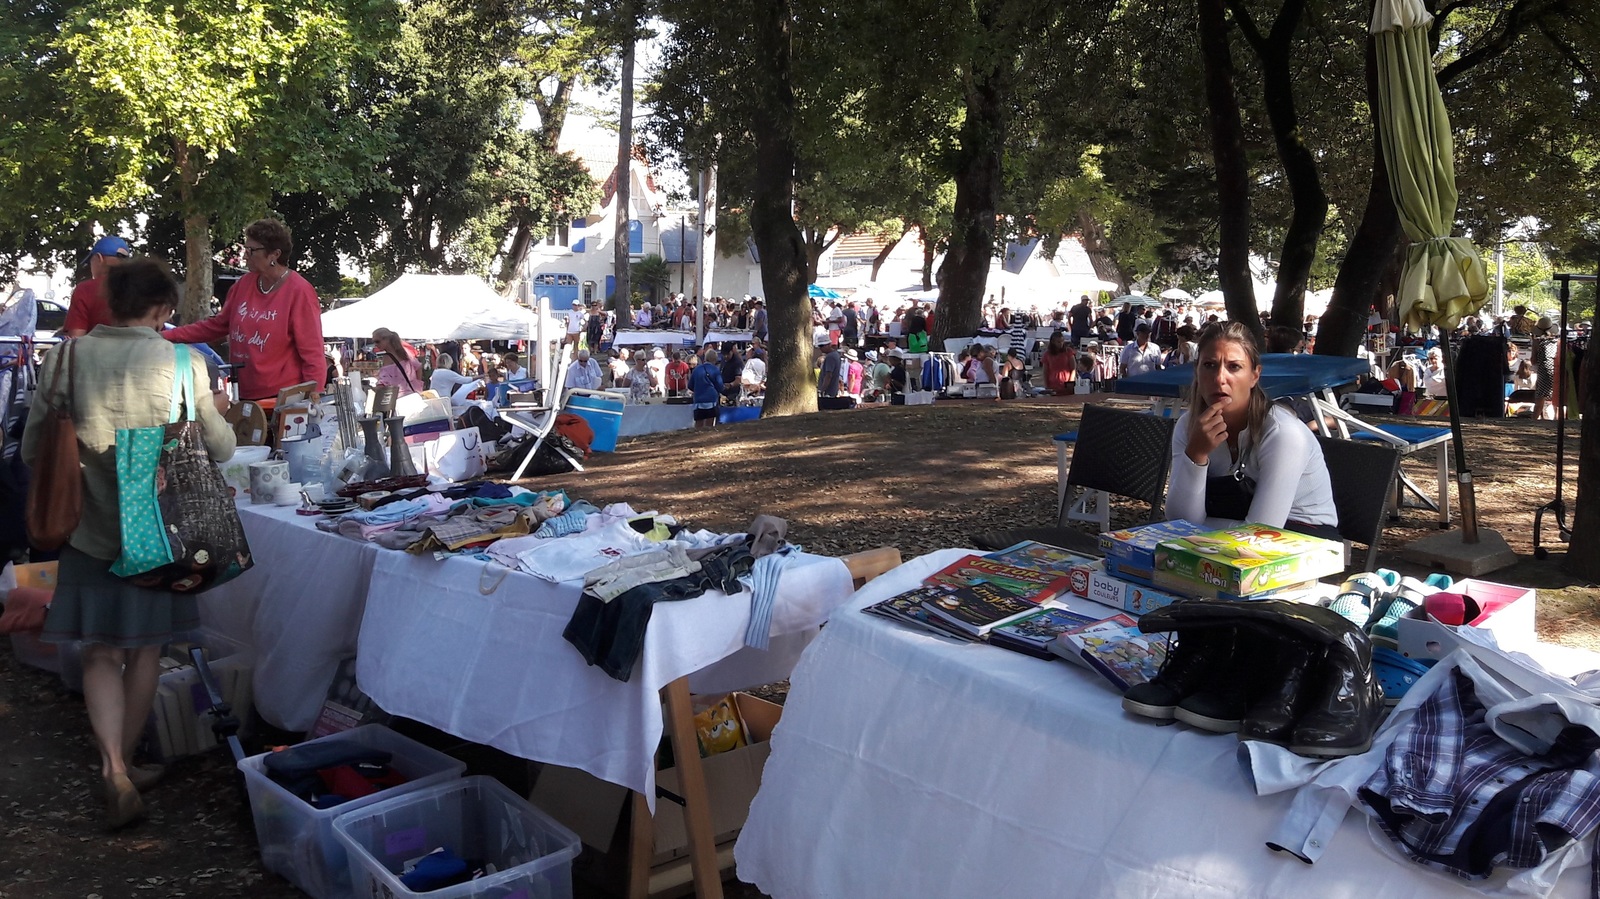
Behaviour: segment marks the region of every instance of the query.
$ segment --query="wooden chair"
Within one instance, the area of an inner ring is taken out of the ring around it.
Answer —
[[[1367,547],[1363,570],[1373,570],[1386,517],[1386,511],[1401,461],[1401,450],[1386,444],[1318,436],[1328,471],[1339,522],[1337,531],[1348,542],[1361,543]]]
[[[721,868],[733,866],[731,848],[720,854],[715,843],[705,777],[699,753],[687,676],[674,681],[662,689],[668,735],[671,739],[679,773],[685,823],[689,839],[689,856],[652,869],[651,858],[654,842],[653,821],[644,795],[632,794],[627,891],[627,899],[643,899],[691,883],[699,899],[722,899]],[[902,558],[898,548],[882,547],[841,557],[856,588],[899,565]],[[691,877],[685,878],[685,865]]]

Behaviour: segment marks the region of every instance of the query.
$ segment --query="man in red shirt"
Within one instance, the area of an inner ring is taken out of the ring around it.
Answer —
[[[128,243],[119,236],[107,236],[98,240],[92,247],[89,260],[90,278],[77,285],[72,292],[64,328],[67,337],[72,338],[83,336],[99,324],[113,324],[102,290],[103,277],[109,268],[132,255]]]
[[[326,379],[320,303],[314,288],[299,274],[287,268],[285,262],[293,247],[290,231],[280,220],[262,219],[245,228],[243,249],[248,273],[230,289],[221,313],[208,319],[163,332],[162,336],[174,343],[208,343],[227,337],[230,363],[244,368],[235,372],[241,400],[275,400],[281,389],[310,381],[320,390]]]

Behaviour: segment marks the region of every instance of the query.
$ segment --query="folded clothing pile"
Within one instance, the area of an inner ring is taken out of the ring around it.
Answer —
[[[312,742],[277,751],[267,756],[264,765],[268,777],[315,808],[326,809],[406,783],[407,778],[391,768],[392,753],[346,742]]]

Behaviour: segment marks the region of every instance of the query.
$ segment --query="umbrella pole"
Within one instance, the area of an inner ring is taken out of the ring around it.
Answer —
[[[1474,486],[1471,472],[1465,455],[1458,400],[1456,363],[1452,349],[1449,331],[1441,325],[1440,329],[1440,342],[1445,364],[1447,399],[1454,451],[1456,455],[1458,494],[1463,526],[1463,543],[1474,544],[1479,542]]]

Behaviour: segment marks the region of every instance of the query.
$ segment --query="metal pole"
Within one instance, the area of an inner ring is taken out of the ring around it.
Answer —
[[[1472,475],[1465,456],[1463,435],[1461,430],[1456,368],[1448,329],[1439,325],[1440,343],[1446,369],[1447,398],[1456,463],[1458,489],[1463,525],[1463,543],[1476,544],[1479,540],[1474,488]]]
[[[1494,304],[1494,315],[1498,317],[1503,314],[1504,282],[1504,253],[1503,244],[1497,243],[1494,252],[1494,257],[1496,268]]]

